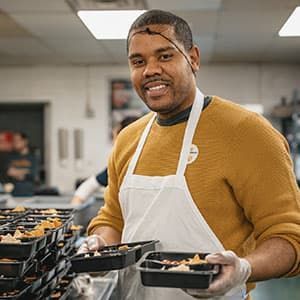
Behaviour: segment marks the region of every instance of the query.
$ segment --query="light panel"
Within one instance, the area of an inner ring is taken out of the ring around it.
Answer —
[[[136,18],[146,11],[144,10],[87,10],[82,10],[77,13],[79,17],[88,29],[96,39],[105,39],[109,40],[114,39],[126,39],[129,30],[131,25]]]
[[[280,30],[279,32],[279,36],[282,37],[291,37],[300,36],[300,6],[297,6],[291,15]]]

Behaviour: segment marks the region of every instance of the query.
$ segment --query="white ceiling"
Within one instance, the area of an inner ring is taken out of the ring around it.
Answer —
[[[186,19],[192,28],[195,42],[200,46],[202,62],[206,63],[227,62],[263,62],[286,63],[300,63],[300,38],[280,38],[277,33],[295,7],[300,5],[300,0],[162,0],[141,0],[147,9],[156,8],[170,10]],[[65,0],[0,0],[0,65],[62,64],[127,64],[125,45],[125,41],[103,41],[95,40]]]

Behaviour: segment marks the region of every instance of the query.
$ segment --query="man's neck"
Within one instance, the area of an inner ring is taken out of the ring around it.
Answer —
[[[159,118],[159,115],[157,118],[157,123],[162,126],[170,126],[175,125],[188,120],[192,108],[192,104],[191,106],[180,112],[174,116],[171,117],[167,119],[163,119]],[[212,97],[210,96],[206,96],[204,99],[203,111],[207,106],[208,106],[211,101]]]

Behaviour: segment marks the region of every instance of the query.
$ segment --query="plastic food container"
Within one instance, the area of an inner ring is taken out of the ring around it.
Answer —
[[[163,263],[164,260],[173,261],[178,261],[185,260],[189,258],[193,258],[197,253],[201,259],[204,259],[207,253],[183,252],[151,252],[144,255],[137,268],[140,272],[142,284],[145,286],[177,288],[187,288],[204,289],[208,288],[214,277],[219,273],[220,267],[219,265],[209,264],[208,263],[188,265],[190,269],[186,271],[168,270],[171,268],[176,266],[176,264]]]
[[[118,244],[110,246],[105,247],[101,250],[95,253],[91,252],[86,254],[82,254],[76,255],[71,258],[72,270],[77,273],[86,272],[95,272],[115,270],[124,268],[137,262],[145,252],[155,249],[155,244],[159,241],[138,241],[140,242]]]

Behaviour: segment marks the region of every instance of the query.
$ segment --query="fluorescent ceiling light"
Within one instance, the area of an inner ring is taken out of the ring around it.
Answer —
[[[129,30],[131,25],[136,18],[140,15],[146,11],[144,10],[100,10],[102,11],[94,10],[82,10],[77,13],[79,17],[96,39],[126,39]]]
[[[280,30],[279,32],[279,36],[283,37],[292,36],[300,36],[300,6],[297,6],[291,15],[283,26]]]

